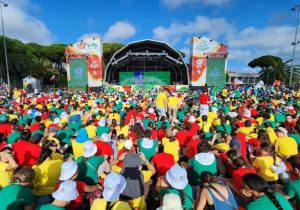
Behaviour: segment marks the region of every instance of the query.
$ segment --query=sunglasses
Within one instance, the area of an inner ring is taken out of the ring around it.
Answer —
[[[55,147],[58,145],[56,144],[52,144],[49,146]]]

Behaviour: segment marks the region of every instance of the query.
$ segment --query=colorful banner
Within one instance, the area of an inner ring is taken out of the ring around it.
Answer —
[[[191,44],[190,71],[190,78],[192,86],[203,86],[207,83],[207,79],[208,75],[207,76],[208,63],[208,59],[215,58],[219,58],[226,59],[227,57],[228,51],[228,47],[213,40],[209,39],[206,37],[193,37],[192,40]],[[224,68],[225,68],[226,63],[225,61],[223,69]]]
[[[102,85],[104,74],[103,50],[103,46],[101,38],[97,37],[90,37],[92,38],[87,38],[78,42],[74,43],[72,46],[68,46],[66,49],[66,58],[67,68],[68,80],[70,80],[70,69],[71,67],[69,61],[69,57],[74,56],[86,56],[88,61],[87,66],[88,64],[88,67],[85,73],[87,74],[88,80],[88,86],[91,87],[98,87]]]
[[[71,59],[69,60],[70,66],[70,79],[68,82],[69,89],[70,88],[74,87],[77,88],[85,88],[88,83],[87,70],[87,60],[85,59]]]
[[[211,59],[208,59],[207,76],[207,81],[206,81],[208,86],[221,87],[223,87],[226,83],[225,64],[225,59],[216,58],[218,59],[209,58]]]
[[[161,72],[152,71],[150,72],[140,72],[119,72],[119,83],[122,85],[128,85],[145,86],[164,85],[169,85],[170,83],[170,72],[165,71]]]

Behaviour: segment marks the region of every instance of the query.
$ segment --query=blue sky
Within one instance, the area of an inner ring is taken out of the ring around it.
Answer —
[[[81,1],[73,0],[7,0],[9,7],[3,9],[6,33],[9,37],[18,38],[25,42],[37,42],[42,44],[59,43],[72,43],[86,36],[97,35],[103,37],[105,42],[119,42],[123,43],[150,38],[167,42],[176,48],[183,51],[189,56],[190,38],[194,36],[206,36],[229,46],[229,51],[228,69],[232,71],[254,71],[246,65],[252,59],[262,55],[269,54],[280,56],[286,61],[292,58],[292,43],[294,39],[296,20],[296,13],[289,10],[292,6],[300,4],[300,0],[112,0],[108,1],[92,0]],[[300,63],[300,44],[296,50],[296,63]]]

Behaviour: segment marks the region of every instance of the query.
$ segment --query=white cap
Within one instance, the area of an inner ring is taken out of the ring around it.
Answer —
[[[56,117],[53,121],[54,124],[59,124],[60,122],[60,118]]]
[[[112,172],[106,178],[104,183],[104,187],[103,196],[105,200],[109,202],[113,202],[119,200],[120,194],[122,193],[126,186],[126,181],[124,177],[120,174],[119,174]]]
[[[182,210],[182,207],[180,198],[177,194],[171,193],[167,194],[165,194],[163,198],[163,205],[156,210]]]
[[[177,164],[176,164],[170,168],[167,172],[166,174],[166,178],[168,182],[173,188],[181,190],[185,188],[187,185],[188,184],[187,173],[185,169],[181,167]]]
[[[60,181],[64,181],[70,179],[76,172],[78,168],[78,166],[75,161],[71,160],[69,160],[65,162],[61,165],[61,174],[59,178]]]
[[[154,109],[153,108],[149,108],[148,111],[149,114],[154,113]]]
[[[75,181],[67,180],[63,182],[62,182],[59,187],[56,191],[52,193],[53,198],[58,200],[65,201],[70,201],[75,200],[78,196],[79,195],[77,190],[76,187],[76,183]]]
[[[110,142],[111,140],[111,136],[109,134],[105,133],[104,132],[101,136],[101,138],[103,141],[104,142]]]
[[[235,112],[229,112],[228,115],[229,116],[232,118],[237,117],[238,114]]]
[[[34,114],[35,118],[37,116],[42,116],[42,113],[38,111],[37,110]]]
[[[154,144],[153,140],[147,138],[143,138],[141,142],[141,146],[146,149],[152,148]]]
[[[84,149],[84,155],[82,155],[86,158],[88,158],[94,155],[95,155],[95,154],[97,151],[97,147],[93,142],[89,141],[86,143],[85,142]]]
[[[191,115],[188,120],[188,122],[193,123],[197,120],[196,119],[195,116]]]
[[[106,125],[106,121],[103,117],[98,123],[98,126],[104,127]]]
[[[124,148],[127,148],[125,149],[131,150],[133,146],[133,144],[132,140],[128,139],[124,141]]]
[[[251,111],[247,109],[246,111],[245,109],[244,115],[247,117],[251,117]]]
[[[69,115],[65,112],[62,112],[60,116],[62,118],[67,117]]]

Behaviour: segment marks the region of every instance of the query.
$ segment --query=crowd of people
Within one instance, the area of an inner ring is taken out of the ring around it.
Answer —
[[[142,210],[149,209],[172,210],[212,209],[219,210],[257,209],[280,210],[300,209],[300,158],[299,154],[300,134],[300,90],[294,91],[281,86],[269,87],[236,87],[217,90],[213,87],[194,91],[179,92],[171,91],[167,88],[153,91],[140,90],[131,92],[102,90],[97,92],[64,91],[60,90],[44,93],[36,91],[31,93],[15,88],[10,99],[3,93],[0,99],[0,210],[57,210],[61,209],[76,210]]]

